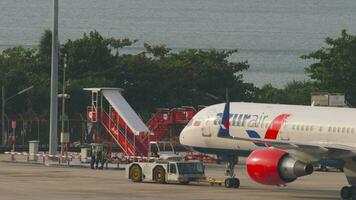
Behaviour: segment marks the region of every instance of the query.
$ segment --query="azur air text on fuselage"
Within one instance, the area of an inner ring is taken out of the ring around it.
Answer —
[[[229,117],[230,125],[231,126],[244,126],[246,125],[250,127],[260,127],[263,123],[264,125],[265,121],[268,117],[269,116],[264,113],[260,114],[261,115],[253,114],[238,114],[230,113]],[[215,126],[216,124],[220,124],[222,123],[222,119],[223,113],[217,113],[216,118],[214,122]]]

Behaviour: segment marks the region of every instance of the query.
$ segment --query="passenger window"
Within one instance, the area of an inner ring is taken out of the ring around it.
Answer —
[[[170,168],[170,173],[175,174],[176,174],[176,166],[177,165],[173,164],[168,165],[170,166],[169,170]]]
[[[328,132],[331,132],[331,127],[329,125]]]
[[[309,126],[306,126],[306,129],[304,130],[309,131]]]
[[[339,126],[337,129],[338,134],[339,132],[340,134],[341,129]]]
[[[296,126],[296,127],[299,132],[299,125]]]
[[[354,133],[354,129],[352,127],[351,131],[352,135]]]
[[[304,131],[304,125],[301,126],[301,131]]]
[[[347,128],[347,133],[351,132],[350,131],[350,128]]]
[[[333,132],[336,132],[336,127],[333,127]]]
[[[295,125],[293,123],[292,128],[294,131],[295,129]]]
[[[345,127],[342,128],[342,133],[345,133]]]
[[[310,128],[310,131],[314,131],[312,130],[314,129],[312,125]]]

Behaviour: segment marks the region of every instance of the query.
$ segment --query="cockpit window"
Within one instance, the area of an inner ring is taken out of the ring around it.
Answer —
[[[192,125],[194,120],[193,119],[193,118],[188,122],[187,127],[188,127]]]
[[[201,122],[202,121],[195,121],[194,124],[194,126],[200,126]]]

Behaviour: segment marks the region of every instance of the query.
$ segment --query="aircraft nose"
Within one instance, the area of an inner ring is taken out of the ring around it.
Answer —
[[[181,132],[179,138],[180,144],[182,145],[186,145],[186,138],[185,140],[186,136],[186,131],[187,133],[186,128],[184,128]]]
[[[184,128],[181,132],[179,138],[180,144],[186,149],[189,151],[193,151],[192,146],[191,148],[192,144],[192,140],[191,142],[192,138],[192,132],[191,132],[192,130],[188,128]]]

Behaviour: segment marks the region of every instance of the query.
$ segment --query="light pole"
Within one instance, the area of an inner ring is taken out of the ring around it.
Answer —
[[[68,61],[67,54],[65,54],[64,59],[63,73],[63,77],[62,94],[59,94],[58,97],[61,98],[62,98],[62,106],[61,125],[61,155],[64,156],[65,146],[68,142],[69,144],[69,132],[65,130],[65,126],[66,122],[68,125],[68,117],[65,113],[65,105],[66,101],[65,100],[70,98],[70,94],[66,94],[66,88],[67,84],[66,79],[66,69],[68,66]]]
[[[50,107],[50,123],[49,146],[49,155],[53,155],[57,154],[58,138],[57,140],[58,111],[58,101],[57,97],[58,93],[58,48],[59,44],[58,37],[58,0],[53,0],[53,14],[52,35],[52,39],[51,72],[51,84]]]
[[[7,139],[7,134],[5,130],[5,108],[6,102],[18,95],[22,94],[32,89],[34,87],[32,86],[31,86],[22,90],[11,96],[7,98],[5,96],[5,88],[6,87],[2,86],[2,114],[1,118],[2,134],[2,144],[5,145],[6,145]]]

